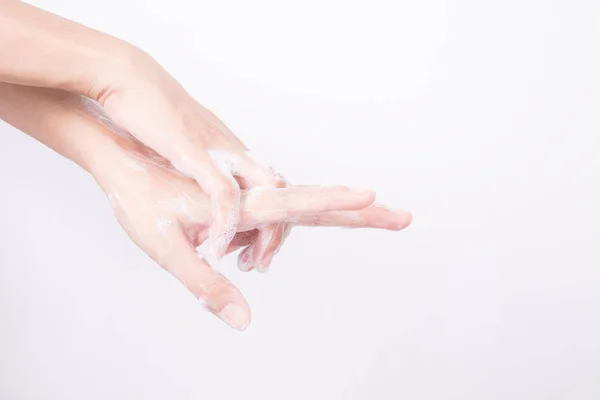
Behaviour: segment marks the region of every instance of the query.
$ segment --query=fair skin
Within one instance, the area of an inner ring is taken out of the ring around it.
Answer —
[[[0,0],[0,55],[0,82],[59,89],[86,96],[99,102],[115,122],[143,143],[171,162],[181,172],[194,179],[211,198],[211,212],[214,217],[210,229],[210,247],[215,256],[223,257],[239,221],[240,181],[248,188],[256,186],[281,186],[282,179],[253,160],[244,144],[212,113],[192,98],[179,83],[145,52],[123,41],[15,0]],[[261,229],[261,241],[280,242],[282,236],[277,224]],[[268,257],[267,248],[277,247],[279,243],[266,243],[257,254],[257,266]]]
[[[76,163],[90,173],[108,197],[117,218],[132,240],[154,260],[178,279],[212,312],[234,328],[245,329],[250,321],[250,309],[240,292],[224,277],[213,269],[194,249],[207,240],[213,252],[219,257],[239,249],[238,266],[243,270],[266,270],[292,227],[298,225],[401,230],[411,223],[411,214],[374,205],[374,192],[340,187],[295,187],[254,160],[240,140],[215,116],[189,96],[181,86],[145,53],[122,41],[13,0],[0,0],[0,86],[0,117]]]

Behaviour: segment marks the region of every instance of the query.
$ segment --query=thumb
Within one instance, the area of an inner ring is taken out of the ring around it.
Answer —
[[[251,317],[249,307],[239,290],[222,275],[213,269],[210,265],[196,250],[182,233],[172,239],[167,251],[157,262],[186,286],[198,299],[204,307],[235,329],[244,330],[249,325]]]

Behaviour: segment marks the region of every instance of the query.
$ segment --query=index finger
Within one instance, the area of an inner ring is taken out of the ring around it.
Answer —
[[[335,227],[352,228],[371,228],[398,231],[406,228],[412,223],[412,214],[407,211],[390,209],[381,205],[374,204],[362,210],[350,211],[333,211],[310,215],[305,215],[297,220],[296,225],[303,226]]]
[[[255,188],[244,193],[242,197],[241,218],[238,231],[250,230],[263,225],[281,222],[292,222],[305,215],[325,212],[329,211],[360,210],[372,204],[375,196],[373,192],[369,190],[340,187],[311,187],[273,188]]]

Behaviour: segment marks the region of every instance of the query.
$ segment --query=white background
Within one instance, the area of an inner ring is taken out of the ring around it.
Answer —
[[[295,1],[124,1],[39,0],[37,5],[130,41],[152,54],[204,104],[217,113],[259,156],[273,164],[294,183],[343,184],[377,189],[381,202],[413,211],[414,226],[403,232],[296,229],[268,275],[238,273],[231,257],[220,268],[245,294],[253,310],[253,321],[247,332],[235,332],[204,311],[180,285],[133,246],[114,219],[102,193],[83,171],[4,123],[0,127],[0,399],[262,399],[363,399],[598,399],[600,395],[600,117],[600,3],[595,0],[549,0]]]

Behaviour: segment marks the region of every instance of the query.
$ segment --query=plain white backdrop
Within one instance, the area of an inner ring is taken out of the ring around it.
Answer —
[[[128,40],[149,52],[242,138],[258,157],[273,164],[294,184],[343,184],[376,189],[381,202],[413,211],[414,225],[404,232],[295,229],[268,275],[238,273],[232,256],[219,267],[245,294],[253,310],[253,322],[245,333],[233,331],[200,307],[190,294],[135,247],[117,224],[101,191],[86,173],[9,126],[0,122],[0,400],[200,399],[323,400],[412,399],[598,399],[600,395],[600,55],[600,3],[595,0],[547,0],[301,1],[127,1],[37,0],[33,4]]]

